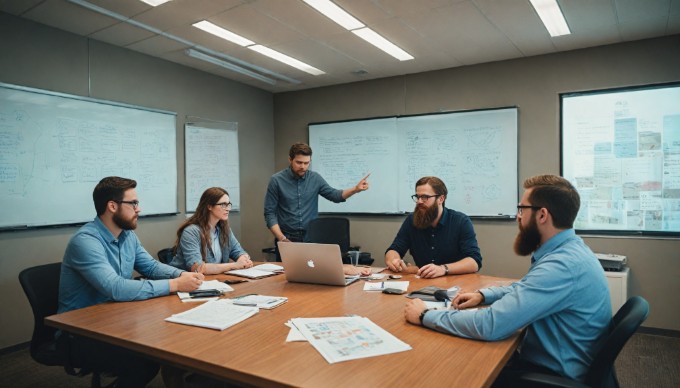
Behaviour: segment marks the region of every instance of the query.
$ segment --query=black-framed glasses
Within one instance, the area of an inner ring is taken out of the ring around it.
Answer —
[[[219,206],[223,209],[226,210],[230,210],[232,207],[232,203],[230,202],[223,202],[219,203],[216,203],[215,206]]]
[[[425,202],[434,197],[435,198],[441,196],[440,194],[432,195],[419,195],[415,194],[410,197],[412,198],[414,202],[418,202],[419,200]]]
[[[134,211],[135,210],[139,207],[139,202],[138,200],[128,201],[120,200],[122,201],[113,201],[119,204],[130,204]]]
[[[543,207],[531,205],[517,205],[518,214],[521,216],[522,215],[522,211],[523,209],[527,209],[538,210],[542,208]]]

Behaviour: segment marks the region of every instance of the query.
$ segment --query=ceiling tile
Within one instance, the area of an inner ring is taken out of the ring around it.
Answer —
[[[122,46],[127,46],[131,44],[151,37],[155,35],[154,33],[126,23],[119,23],[96,32],[88,36],[94,39],[115,45]]]
[[[22,14],[22,17],[63,30],[77,34],[86,36],[92,33],[113,25],[120,22],[105,15],[95,13],[77,5],[68,2],[64,0],[48,0]]]
[[[25,12],[29,10],[45,0],[2,0],[0,3],[0,11],[15,15],[20,15]]]

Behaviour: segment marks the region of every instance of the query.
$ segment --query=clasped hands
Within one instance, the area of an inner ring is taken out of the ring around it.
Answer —
[[[452,300],[451,307],[458,310],[462,309],[471,308],[480,305],[484,300],[484,296],[478,291],[470,292],[460,293]],[[420,316],[427,306],[421,299],[415,298],[407,302],[404,311],[404,317],[407,322],[417,325],[421,325]]]
[[[446,275],[446,270],[440,265],[432,264],[428,264],[422,267],[412,266],[400,258],[397,258],[387,262],[388,269],[394,272],[399,272],[412,273],[422,278],[434,278]]]

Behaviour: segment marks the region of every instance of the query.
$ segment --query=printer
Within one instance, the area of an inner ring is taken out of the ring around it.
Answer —
[[[595,255],[599,261],[605,271],[620,272],[625,268],[627,257],[622,255],[612,254],[595,253]]]

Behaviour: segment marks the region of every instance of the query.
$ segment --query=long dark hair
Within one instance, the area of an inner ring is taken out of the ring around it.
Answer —
[[[202,194],[194,214],[183,223],[179,228],[177,232],[177,239],[172,253],[176,254],[180,241],[183,230],[188,226],[194,224],[199,227],[201,240],[201,256],[205,262],[207,255],[207,247],[211,246],[210,225],[209,226],[210,214],[209,206],[215,206],[223,195],[229,195],[225,189],[218,187],[212,187],[205,190]],[[223,250],[228,248],[230,230],[228,220],[219,220],[215,227],[219,229],[219,243]]]

